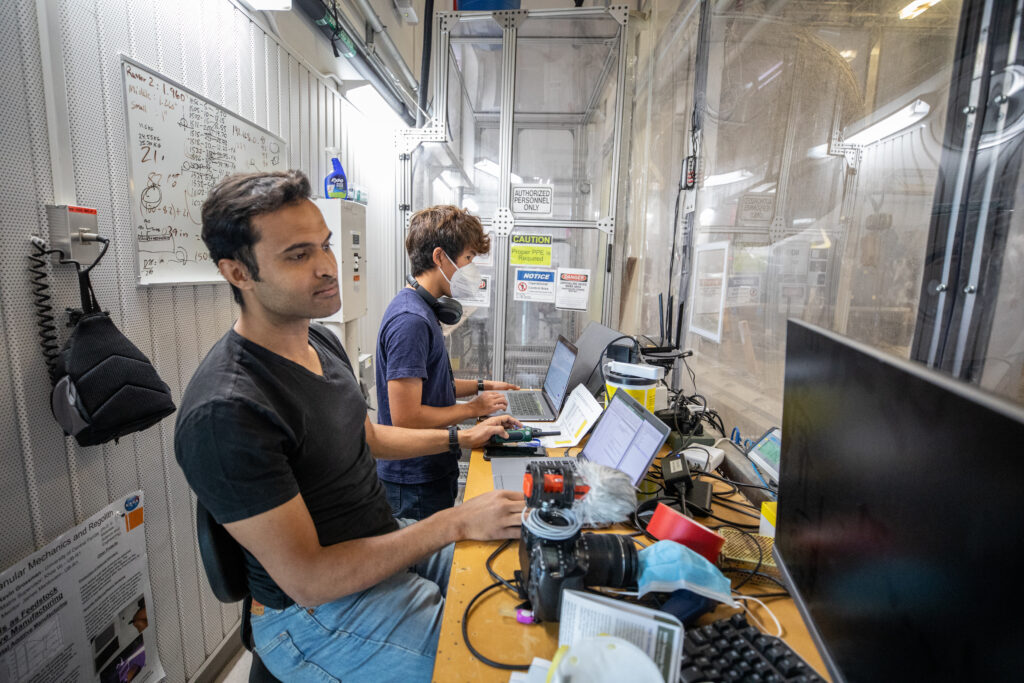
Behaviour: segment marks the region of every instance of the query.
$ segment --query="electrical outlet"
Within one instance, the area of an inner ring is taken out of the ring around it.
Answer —
[[[46,205],[50,239],[49,249],[60,249],[64,254],[63,259],[77,262],[84,267],[92,265],[99,257],[102,250],[102,244],[95,240],[98,233],[98,213],[96,209],[69,205]]]

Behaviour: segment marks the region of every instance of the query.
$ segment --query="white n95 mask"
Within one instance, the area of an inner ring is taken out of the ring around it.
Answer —
[[[474,297],[478,292],[481,280],[477,266],[472,262],[460,268],[456,265],[456,270],[450,279],[445,276],[442,268],[441,272],[450,285],[451,289],[451,296],[456,299],[465,299]],[[445,255],[452,264],[455,265],[455,261],[446,252]]]

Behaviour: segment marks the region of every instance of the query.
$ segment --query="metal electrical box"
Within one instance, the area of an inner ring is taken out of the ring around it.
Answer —
[[[97,260],[102,250],[102,244],[94,238],[98,233],[98,213],[96,209],[70,205],[47,205],[46,209],[49,226],[50,240],[50,248],[62,250],[65,259],[73,260],[84,266],[89,266]]]
[[[338,275],[342,306],[337,313],[324,319],[333,322],[345,323],[364,316],[367,311],[366,286],[366,208],[363,204],[342,199],[323,199],[319,198],[314,200],[324,216],[328,228],[332,233],[331,244],[338,262]]]

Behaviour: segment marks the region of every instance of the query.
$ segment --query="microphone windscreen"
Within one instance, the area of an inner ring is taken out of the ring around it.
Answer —
[[[588,527],[601,527],[628,520],[636,509],[636,493],[630,477],[623,472],[603,465],[580,459],[577,464],[585,485],[589,486],[589,491],[581,498],[574,501],[573,510],[582,525]]]

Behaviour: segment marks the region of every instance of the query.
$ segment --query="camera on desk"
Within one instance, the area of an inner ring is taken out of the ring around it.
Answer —
[[[581,526],[573,510],[574,501],[586,495],[590,489],[581,479],[572,461],[562,463],[530,462],[523,480],[527,506],[519,547],[520,585],[531,605],[534,617],[537,621],[558,621],[562,591],[568,589],[582,590],[587,586],[600,586],[621,588],[635,586],[639,570],[638,554],[632,539],[627,535],[581,533]]]

